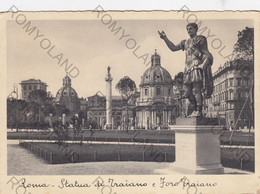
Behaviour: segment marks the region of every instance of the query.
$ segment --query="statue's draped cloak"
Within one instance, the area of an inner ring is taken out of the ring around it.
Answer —
[[[213,63],[213,58],[212,54],[208,50],[206,37],[201,35],[199,35],[194,37],[187,40],[183,40],[179,45],[184,52],[185,49],[186,58],[185,62],[184,79],[184,84],[188,85],[191,84],[195,83],[200,82],[202,83],[202,87],[204,98],[210,98],[213,92],[213,82],[211,66]],[[198,66],[203,63],[203,67],[199,68]]]

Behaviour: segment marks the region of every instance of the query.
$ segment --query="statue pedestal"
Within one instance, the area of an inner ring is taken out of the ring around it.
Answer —
[[[218,120],[209,118],[195,118],[177,118],[176,125],[171,125],[170,129],[175,131],[175,145],[176,161],[170,165],[170,171],[178,172],[184,174],[224,174],[224,169],[221,164],[220,155],[220,146],[219,133],[221,128],[218,124]]]

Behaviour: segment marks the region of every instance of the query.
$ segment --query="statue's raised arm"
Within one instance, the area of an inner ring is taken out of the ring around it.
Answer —
[[[170,50],[174,52],[180,50],[181,50],[181,46],[177,45],[174,45],[167,37],[164,31],[158,31],[158,35],[159,34],[161,39],[163,39]]]
[[[166,35],[164,31],[160,32],[159,30],[158,32],[160,36],[161,39],[162,37],[163,41],[166,37]]]

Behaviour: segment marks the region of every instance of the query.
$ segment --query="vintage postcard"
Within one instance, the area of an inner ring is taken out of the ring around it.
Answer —
[[[259,72],[260,14],[256,12],[191,12],[187,6],[183,6],[179,11],[106,11],[100,4],[93,11],[77,12],[20,12],[18,7],[14,5],[6,12],[1,14],[1,46],[1,123],[1,180],[0,193],[16,194],[51,193],[109,193],[113,194],[130,193],[260,193],[259,149],[260,143],[258,127],[259,105]]]

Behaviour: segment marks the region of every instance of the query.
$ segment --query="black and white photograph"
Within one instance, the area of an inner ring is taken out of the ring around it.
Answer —
[[[213,193],[211,189],[220,185],[217,180],[204,180],[210,177],[216,177],[220,182],[222,176],[232,178],[257,177],[256,154],[255,146],[258,141],[256,137],[257,107],[255,103],[257,90],[256,83],[257,78],[256,63],[256,42],[259,42],[259,14],[252,12],[248,14],[244,13],[220,12],[213,14],[181,10],[177,12],[106,12],[101,5],[91,11],[78,13],[66,12],[58,14],[54,12],[19,12],[17,7],[12,6],[13,12],[6,15],[6,46],[6,73],[5,100],[6,114],[5,129],[1,132],[6,134],[6,165],[7,185],[11,181],[14,188],[17,184],[21,193],[47,192],[48,189],[58,189],[58,193],[71,193],[69,189],[76,189],[71,192],[108,193],[132,193],[142,193]],[[92,177],[90,181],[77,180],[77,175]],[[61,177],[54,182],[48,181],[49,175]],[[33,180],[33,176],[45,177],[44,182]],[[256,178],[250,183],[256,187]],[[191,177],[203,177],[200,181]],[[248,188],[243,187],[242,191],[246,193]],[[150,190],[145,190],[148,185]],[[231,188],[226,193],[232,192]]]

